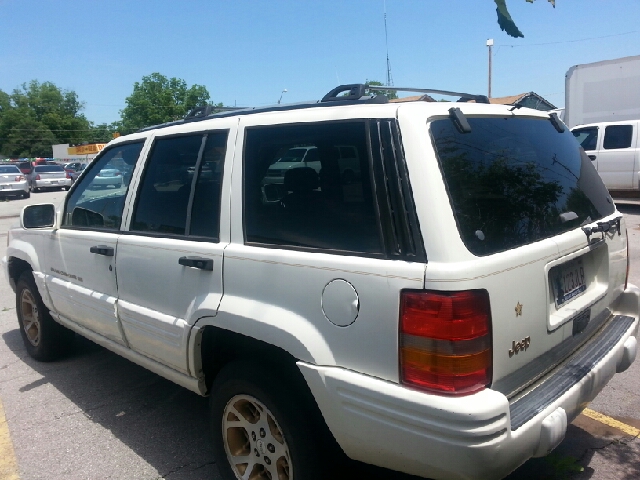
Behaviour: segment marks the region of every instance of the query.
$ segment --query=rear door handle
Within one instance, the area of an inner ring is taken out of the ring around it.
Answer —
[[[588,155],[588,157],[589,157],[591,161],[595,161],[596,159],[596,155]]]
[[[90,252],[96,254],[110,257],[114,256],[114,248],[110,247],[106,245],[98,245],[90,247]]]
[[[209,271],[213,271],[213,260],[207,258],[192,256],[184,256],[179,258],[179,264],[185,266]]]

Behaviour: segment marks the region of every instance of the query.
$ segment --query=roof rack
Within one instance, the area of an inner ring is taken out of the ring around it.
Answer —
[[[319,101],[293,104],[279,104],[262,107],[225,107],[210,105],[196,107],[189,112],[184,119],[148,127],[138,130],[140,132],[163,128],[184,123],[200,121],[208,119],[252,114],[264,112],[293,110],[307,108],[369,103],[378,104],[388,103],[388,99],[384,94],[369,96],[367,92],[401,91],[436,94],[459,97],[458,102],[474,101],[478,103],[489,103],[487,96],[441,90],[383,86],[364,84],[346,84],[334,88]]]

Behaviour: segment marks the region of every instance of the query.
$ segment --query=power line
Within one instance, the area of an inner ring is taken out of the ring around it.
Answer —
[[[532,44],[508,44],[498,45],[498,47],[509,47],[513,48],[522,47],[539,46],[559,44],[568,43],[574,43],[593,40],[620,36],[627,35],[640,32],[640,30],[631,31],[617,34],[614,34],[596,37],[592,37],[580,39],[570,40],[565,40],[552,42],[548,42]]]

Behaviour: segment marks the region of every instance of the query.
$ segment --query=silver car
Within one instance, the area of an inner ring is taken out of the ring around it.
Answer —
[[[16,165],[0,165],[0,198],[8,197],[12,196],[16,197],[29,198],[30,195],[28,183],[24,175]]]
[[[123,176],[121,171],[117,169],[113,168],[102,168],[93,180],[92,185],[93,188],[106,188],[110,186],[117,188],[122,187],[123,183]]]
[[[36,192],[43,188],[58,188],[68,190],[72,184],[71,179],[62,166],[58,165],[36,165],[28,176],[29,185],[32,192]]]

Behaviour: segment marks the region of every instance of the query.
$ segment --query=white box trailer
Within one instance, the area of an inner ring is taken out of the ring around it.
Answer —
[[[578,125],[600,122],[640,119],[640,55],[573,66],[567,71],[565,83],[565,111],[564,122],[571,128]]]

